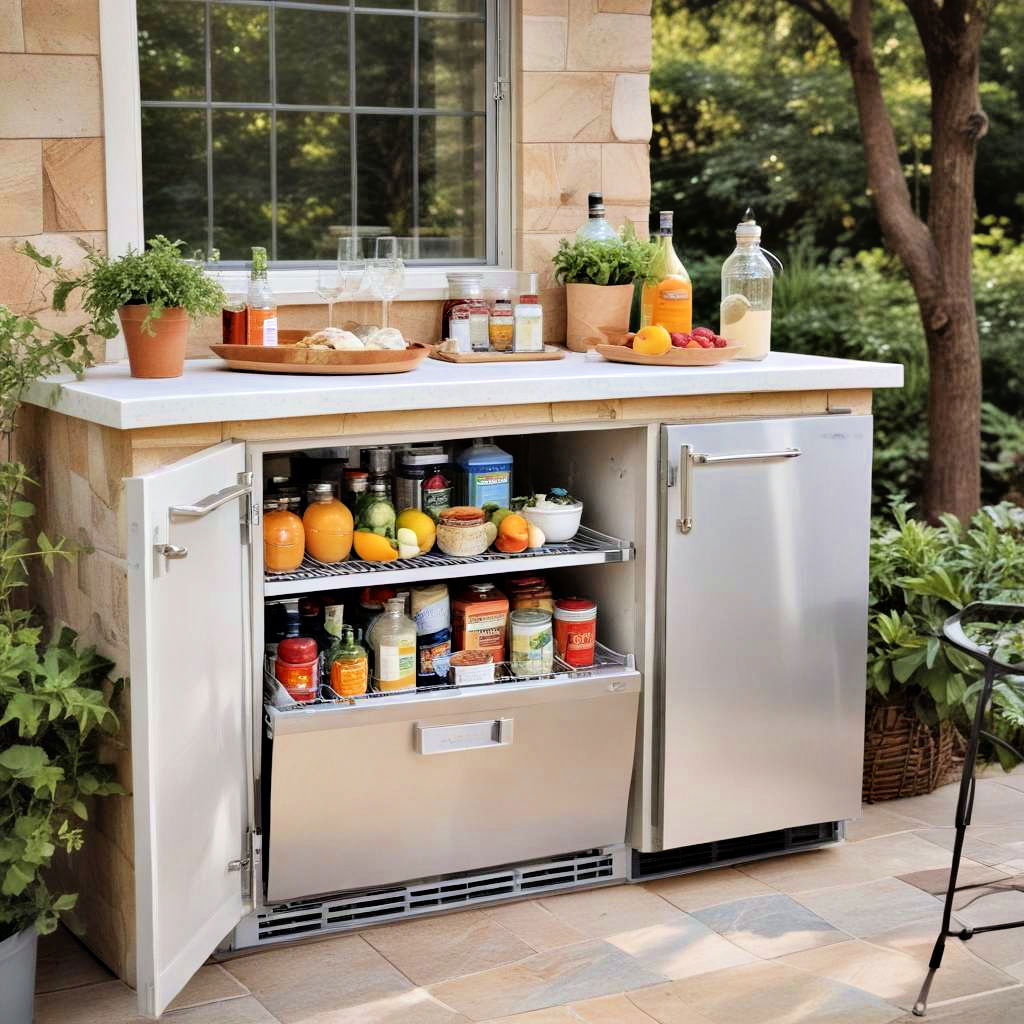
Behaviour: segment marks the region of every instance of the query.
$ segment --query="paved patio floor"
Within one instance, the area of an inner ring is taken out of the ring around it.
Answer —
[[[404,923],[239,957],[203,967],[164,1017],[175,1024],[458,1024],[468,1021],[515,1024],[777,1024],[811,1021],[823,1024],[907,1024],[939,922],[940,892],[948,869],[955,787],[948,786],[928,796],[866,808],[843,846],[641,885],[623,885]],[[966,946],[952,939],[933,990],[931,1020],[948,1024],[992,1024],[1024,1020],[1024,930],[979,935]],[[43,941],[39,970],[38,1024],[127,1024],[134,1021],[135,996],[65,932]],[[979,783],[963,881],[1024,882],[1024,773],[988,772]],[[1004,890],[958,910],[962,921],[976,923],[1024,917],[1024,893]]]

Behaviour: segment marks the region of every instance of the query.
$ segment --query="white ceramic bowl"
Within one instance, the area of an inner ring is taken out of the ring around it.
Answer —
[[[524,517],[543,532],[546,542],[555,543],[563,542],[573,539],[580,527],[584,503],[579,502],[574,505],[549,505],[534,507],[527,507],[522,510]]]

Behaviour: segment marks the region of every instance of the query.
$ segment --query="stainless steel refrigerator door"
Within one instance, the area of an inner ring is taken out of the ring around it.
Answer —
[[[663,653],[660,798],[661,848],[665,849],[854,816],[860,813],[865,680],[872,417],[832,416],[665,427],[663,452],[673,483],[663,491],[664,554],[660,630]]]
[[[267,900],[274,902],[496,865],[624,842],[641,677],[631,669],[582,678],[505,684],[472,690],[368,700],[358,707],[319,706],[306,710],[268,711],[272,738]]]

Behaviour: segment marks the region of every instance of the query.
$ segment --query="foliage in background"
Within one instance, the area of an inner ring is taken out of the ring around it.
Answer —
[[[975,686],[981,675],[980,664],[942,640],[942,625],[946,619],[972,601],[1002,601],[1024,604],[1024,510],[1007,503],[981,509],[966,526],[948,516],[936,527],[910,517],[911,504],[893,500],[890,516],[876,521],[871,542],[870,575],[870,611],[867,685],[870,699],[903,703],[914,708],[919,718],[928,725],[950,718],[965,727],[974,709]],[[997,684],[992,707],[992,732],[1019,747],[1024,733],[1024,700],[1012,681]],[[1012,761],[1008,752],[996,747],[1000,760],[1008,767]]]
[[[124,305],[149,305],[150,310],[140,327],[147,333],[154,334],[152,322],[159,318],[165,308],[182,308],[195,320],[218,313],[226,299],[222,287],[206,275],[199,264],[182,259],[181,250],[185,243],[157,235],[149,240],[144,251],[129,250],[125,255],[112,259],[81,239],[79,243],[86,253],[86,269],[76,276],[61,268],[61,257],[51,257],[40,253],[27,241],[19,249],[41,266],[54,272],[53,309],[64,311],[68,298],[75,289],[82,288],[82,306],[92,319],[90,330],[104,338],[114,338],[119,332],[117,312]]]
[[[553,258],[558,284],[577,283],[603,285],[628,285],[647,278],[656,251],[655,244],[628,235],[618,245],[594,240],[561,240]]]
[[[686,265],[697,254],[730,251],[731,229],[748,203],[765,227],[765,245],[789,248],[802,239],[838,258],[881,245],[881,235],[868,194],[862,144],[848,71],[834,57],[834,45],[815,21],[778,0],[654,0],[652,180],[655,208],[676,209],[677,246]],[[1024,4],[997,4],[981,53],[981,98],[991,126],[978,151],[976,188],[979,216],[1006,217],[1014,239],[1024,233],[1024,189],[1021,184],[1021,139],[1024,134]],[[900,0],[874,0],[876,54],[915,211],[926,215],[931,164],[929,94],[921,47],[913,23]]]

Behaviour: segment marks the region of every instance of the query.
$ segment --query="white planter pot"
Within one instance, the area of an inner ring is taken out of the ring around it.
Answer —
[[[32,1024],[38,934],[33,926],[0,942],[0,1020],[5,1024]]]

